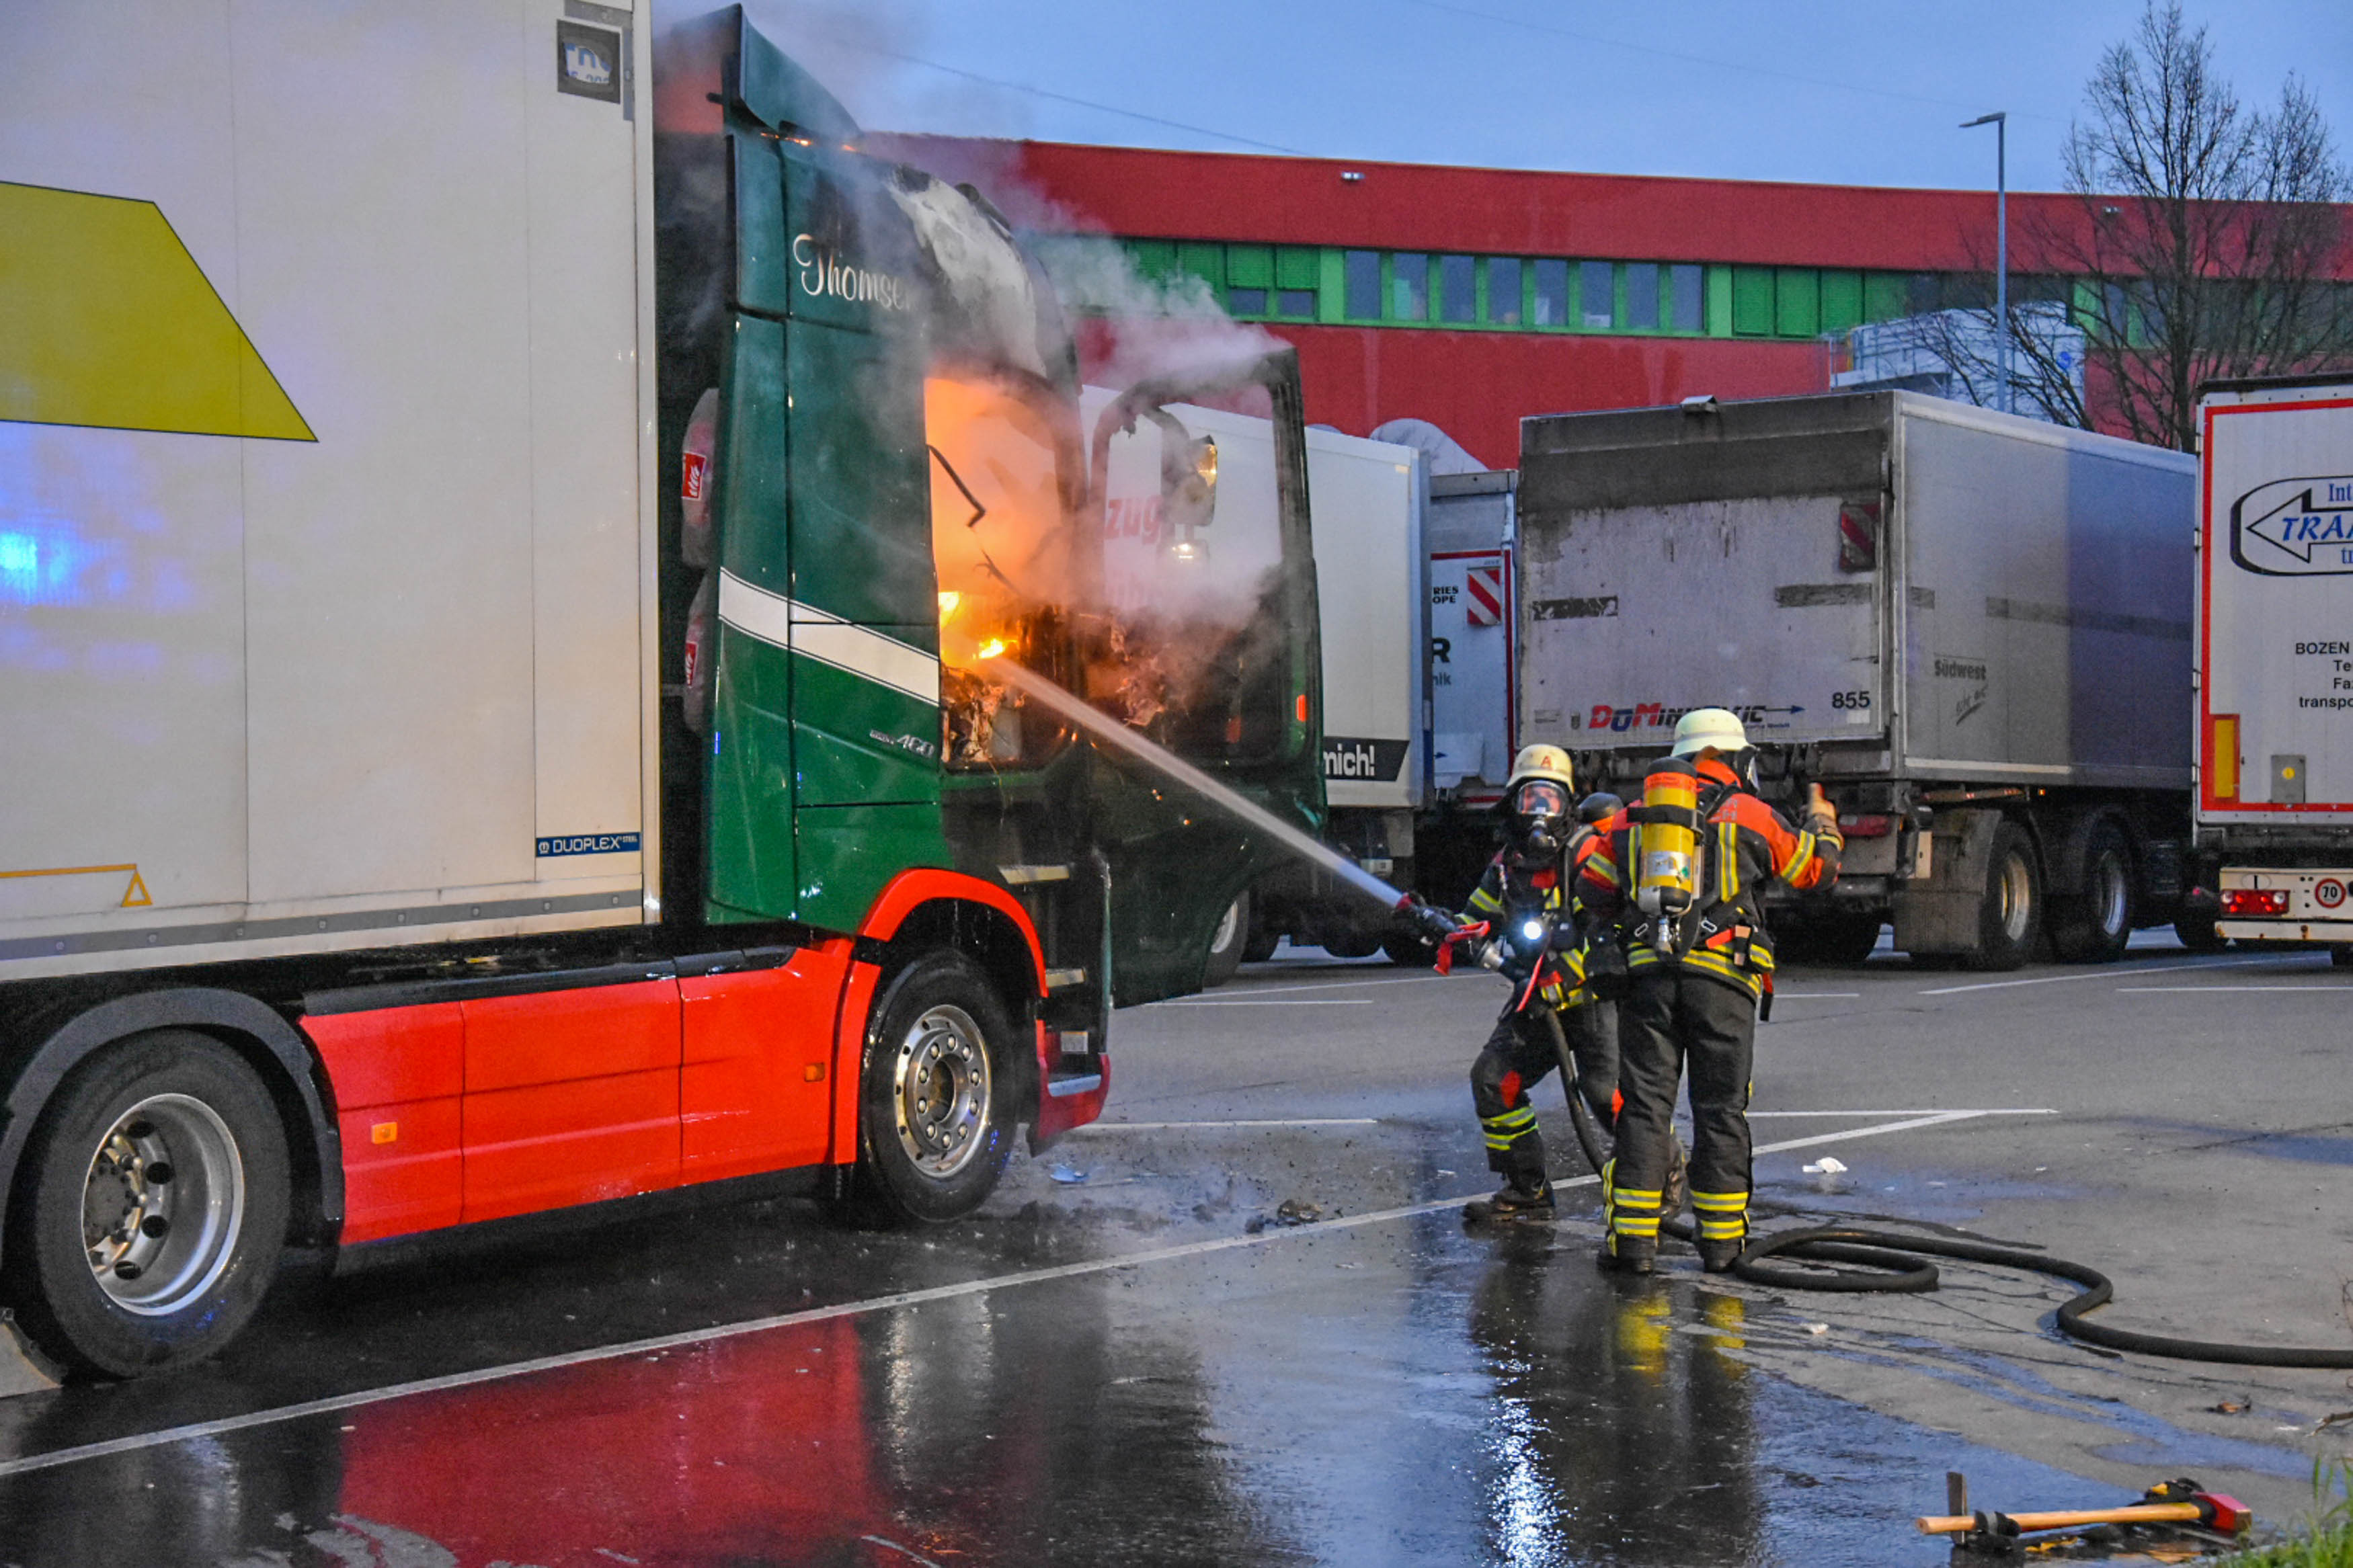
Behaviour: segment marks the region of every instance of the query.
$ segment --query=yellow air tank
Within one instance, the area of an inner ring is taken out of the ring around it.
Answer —
[[[1683,758],[1670,757],[1658,762],[1644,781],[1642,805],[1636,825],[1638,846],[1631,856],[1636,873],[1635,903],[1641,911],[1652,918],[1652,944],[1662,953],[1672,949],[1678,919],[1696,899],[1701,859],[1697,812],[1700,780],[1694,765]]]

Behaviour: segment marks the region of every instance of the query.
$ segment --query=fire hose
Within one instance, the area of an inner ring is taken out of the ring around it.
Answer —
[[[2272,1346],[2158,1335],[2090,1321],[2088,1315],[2114,1300],[2114,1282],[2087,1265],[2025,1249],[1958,1237],[1930,1237],[1852,1226],[1817,1226],[1783,1230],[1754,1237],[1732,1266],[1736,1277],[1767,1287],[1831,1293],[1921,1293],[1938,1289],[1940,1277],[1932,1257],[2037,1273],[2084,1287],[2056,1310],[2056,1327],[2065,1336],[2107,1350],[2210,1363],[2332,1370],[2353,1370],[2353,1351],[2316,1347]],[[1607,1160],[1557,1010],[1538,1000],[1543,958],[1538,954],[1535,973],[1516,986],[1513,1011],[1536,1002],[1556,1047],[1572,1121],[1581,1151],[1598,1176]],[[1695,1233],[1690,1223],[1670,1215],[1662,1221],[1661,1233],[1688,1244]],[[1457,925],[1441,941],[1441,959],[1449,943],[1484,934],[1487,927]]]

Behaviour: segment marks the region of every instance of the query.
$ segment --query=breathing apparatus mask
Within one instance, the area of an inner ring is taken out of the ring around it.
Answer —
[[[1574,818],[1567,789],[1551,779],[1532,777],[1515,786],[1506,800],[1508,848],[1517,863],[1531,866],[1558,858],[1566,850]]]

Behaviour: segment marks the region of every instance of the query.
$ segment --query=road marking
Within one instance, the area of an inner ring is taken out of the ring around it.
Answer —
[[[1296,999],[1261,1000],[1251,998],[1186,998],[1168,1001],[1160,1005],[1184,1007],[1252,1006],[1325,1006],[1338,1005],[1372,1005],[1372,998],[1340,998],[1324,1001]]]
[[[2116,987],[2119,994],[2263,993],[2277,992],[2339,992],[2353,991],[2353,984],[2292,984],[2146,986]]]
[[[1375,985],[1392,985],[1409,984],[1440,983],[1454,977],[1438,975],[1434,973],[1421,973],[1399,977],[1393,976],[1369,980],[1297,984],[1252,988],[1249,994],[1254,995],[1285,992],[1336,990]],[[1181,1003],[1188,998],[1175,999]]]
[[[1376,1126],[1381,1124],[1378,1118],[1323,1118],[1319,1119],[1199,1121],[1096,1121],[1071,1130],[1077,1133],[1099,1131],[1281,1128],[1337,1126]]]
[[[422,1379],[0,1461],[1,1479],[427,1394],[448,1392],[583,1365],[649,1355],[762,1332],[1135,1268],[1456,1210],[1480,1194],[1467,1194],[1400,1206],[1076,1263],[1030,1269],[960,1283],[906,1291]],[[1904,1120],[1759,1146],[1752,1152],[1765,1154],[1971,1120],[2000,1112],[1971,1110],[1935,1112]],[[1599,1177],[1591,1173],[1554,1183],[1558,1189],[1599,1184]]]
[[[1963,1110],[1751,1110],[1746,1113],[1750,1120],[1775,1118],[1785,1119],[1849,1117],[1957,1117],[2052,1115],[2058,1112],[2051,1108],[1974,1108]]]
[[[2098,969],[2079,973],[1996,982],[1981,983],[1925,990],[1919,995],[1944,995],[1985,990],[2111,978],[2119,973],[2179,973],[2289,962],[2305,955],[2272,954],[2264,957],[2143,965],[2129,969]]]

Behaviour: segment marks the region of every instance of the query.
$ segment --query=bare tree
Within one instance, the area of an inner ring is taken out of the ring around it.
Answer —
[[[2013,400],[2066,424],[2106,426],[2142,442],[2195,449],[2197,390],[2202,380],[2324,371],[2353,363],[2353,291],[2337,277],[2347,258],[2341,203],[2353,189],[2316,103],[2293,74],[2271,110],[2249,110],[2218,74],[2205,27],[2189,28],[2175,0],[2151,0],[2131,38],[2108,49],[2087,85],[2085,112],[2062,146],[2064,186],[2073,201],[2035,203],[2014,217],[2012,271],[2030,275],[2025,301],[2012,289]],[[1997,402],[1989,279],[1985,300],[1922,324],[1962,386],[1978,403]],[[2021,315],[2035,309],[2033,281],[2052,285],[2084,336],[2035,330]]]

